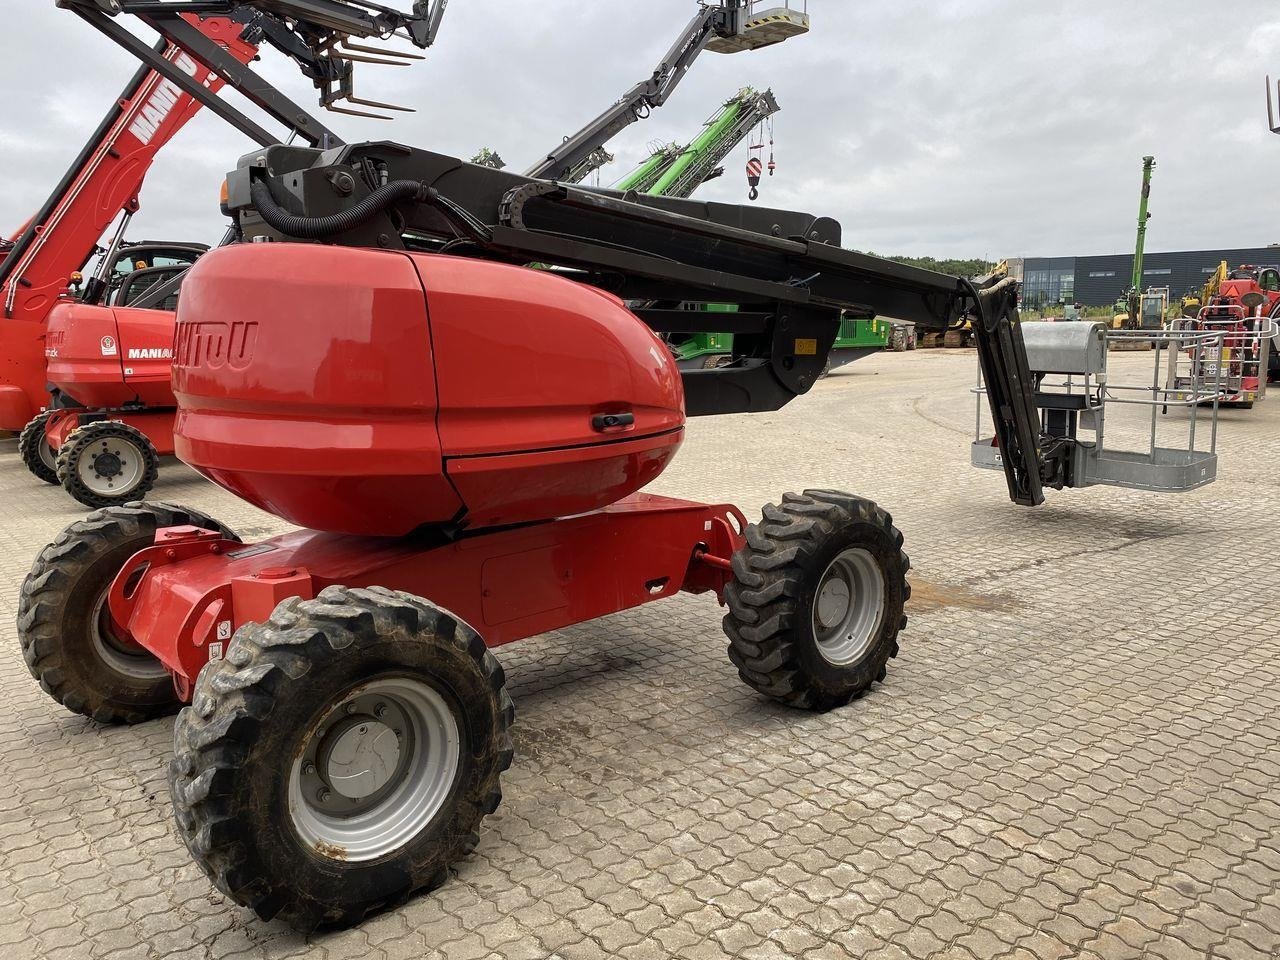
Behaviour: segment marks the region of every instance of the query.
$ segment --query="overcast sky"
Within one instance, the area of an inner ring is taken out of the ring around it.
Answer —
[[[1273,2],[1242,0],[1227,7],[1198,0],[935,0],[809,0],[813,33],[766,50],[729,56],[704,53],[669,103],[610,143],[619,160],[603,174],[606,184],[638,163],[650,141],[687,141],[718,105],[743,85],[771,86],[783,109],[776,119],[778,175],[764,184],[761,202],[839,218],[846,246],[883,253],[946,256],[1077,255],[1128,251],[1133,244],[1141,156],[1157,155],[1149,250],[1173,250],[1280,243],[1275,207],[1280,138],[1267,132],[1264,75],[1280,72],[1280,15]],[[649,73],[697,6],[692,0],[452,0],[437,46],[413,69],[357,67],[359,93],[418,107],[418,112],[386,124],[329,115],[330,126],[348,140],[394,139],[469,158],[480,145],[491,146],[520,171]],[[0,37],[0,81],[7,92],[0,114],[6,173],[0,204],[6,233],[14,231],[42,201],[135,67],[125,54],[50,0],[20,0]],[[163,151],[146,184],[133,238],[215,240],[223,231],[216,204],[219,183],[251,143],[205,113]],[[702,198],[746,203],[745,146],[728,161],[726,177],[701,189]],[[302,103],[314,105],[314,93],[292,65],[268,48],[260,69]]]

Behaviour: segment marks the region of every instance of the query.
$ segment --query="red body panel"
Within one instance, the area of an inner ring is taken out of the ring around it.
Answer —
[[[671,399],[681,391],[678,371],[648,327],[637,322],[617,297],[546,273],[464,259],[424,256],[415,259],[427,293],[438,383],[442,453],[448,458],[597,444],[601,436],[590,424],[595,414],[632,413],[636,423],[616,440],[628,435],[649,436],[683,427],[682,406]]]
[[[683,392],[674,362],[653,333],[615,298],[543,271],[457,258],[308,245],[275,244],[224,248],[203,256],[187,276],[179,312],[174,365],[178,456],[221,485],[270,512],[315,530],[397,537],[421,526],[465,520],[472,527],[544,520],[598,509],[634,492],[657,476],[673,456],[683,436]],[[635,421],[604,429],[593,421],[602,414],[631,414]]]
[[[48,381],[84,407],[113,408],[135,403],[170,408],[176,404],[171,385],[171,368],[174,316],[170,312],[62,303],[55,307],[49,318],[45,352]]]
[[[265,620],[280,601],[297,595],[309,599],[329,585],[382,586],[423,596],[460,617],[495,646],[661,599],[680,591],[720,593],[731,578],[727,559],[741,546],[745,520],[736,508],[639,495],[592,514],[427,546],[415,539],[375,539],[302,531],[251,546],[221,540],[216,533],[185,528],[158,532],[156,546],[136,555],[122,569],[108,596],[112,618],[127,634],[158,657],[174,675],[179,693],[189,697],[190,685],[205,662],[221,657],[233,632],[247,622]],[[148,569],[140,579],[133,574],[145,564]]]
[[[99,143],[60,205],[40,228],[40,234],[0,291],[4,309],[0,321],[0,429],[18,430],[48,402],[44,361],[45,322],[50,311],[67,290],[70,276],[87,262],[107,227],[123,210],[137,208],[137,195],[156,155],[200,109],[202,105],[153,72],[130,101],[122,105],[122,113],[106,137]],[[222,17],[202,19],[184,14],[203,33],[244,64],[256,57],[257,47],[240,39],[244,26]],[[218,79],[175,46],[166,55],[215,92],[223,85]]]

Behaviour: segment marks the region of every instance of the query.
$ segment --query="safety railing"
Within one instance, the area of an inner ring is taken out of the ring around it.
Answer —
[[[1150,383],[1124,382],[1110,376],[1103,387],[1103,403],[1150,407],[1149,456],[1154,460],[1157,456],[1157,438],[1160,414],[1167,415],[1171,409],[1181,408],[1188,411],[1188,451],[1196,451],[1197,426],[1204,418],[1204,407],[1209,405],[1210,436],[1209,453],[1216,453],[1219,405],[1225,395],[1221,371],[1205,363],[1206,359],[1220,353],[1225,339],[1221,331],[1171,328],[1163,330],[1109,330],[1106,335],[1108,345],[1122,349],[1137,340],[1150,345],[1152,360],[1152,377]],[[1184,356],[1190,359],[1192,367],[1180,384],[1167,376],[1169,365]],[[1102,422],[1096,435],[1099,446],[1104,446]]]
[[[807,16],[807,6],[808,0],[748,0],[746,12],[750,15],[766,10],[779,8],[802,14]]]

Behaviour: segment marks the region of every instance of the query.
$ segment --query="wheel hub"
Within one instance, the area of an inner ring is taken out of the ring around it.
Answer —
[[[453,713],[443,696],[430,685],[411,678],[387,678],[362,685],[335,702],[304,740],[289,779],[289,810],[295,831],[319,854],[347,862],[379,858],[408,842],[424,828],[447,801],[461,765],[461,733]]]
[[[324,777],[336,792],[350,800],[363,800],[377,793],[390,782],[397,772],[402,753],[399,740],[391,727],[372,716],[352,716],[335,726],[334,730],[327,734],[320,748],[320,767]]]
[[[817,601],[817,617],[821,630],[826,631],[840,623],[847,615],[851,600],[849,585],[841,578],[831,577],[823,585]]]
[[[105,480],[111,480],[123,474],[123,461],[118,451],[111,451],[104,443],[104,450],[93,457],[92,468],[97,478]]]
[[[123,495],[136,488],[146,473],[146,461],[143,453],[134,442],[122,437],[102,438],[78,456],[75,469],[81,481],[93,493],[101,495]]]
[[[846,666],[856,663],[864,657],[881,629],[885,608],[884,577],[874,556],[867,549],[851,548],[841,553],[829,564],[820,581],[814,600],[812,618],[814,638],[820,655],[834,666]]]

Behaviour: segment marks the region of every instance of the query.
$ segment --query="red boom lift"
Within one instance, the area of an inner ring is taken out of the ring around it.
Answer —
[[[640,494],[678,452],[687,416],[775,410],[809,390],[823,370],[843,317],[888,314],[941,330],[971,316],[1010,496],[1025,506],[1043,502],[1043,488],[1072,486],[1075,437],[1043,435],[1010,279],[985,286],[841,249],[839,223],[802,213],[592,190],[507,173],[386,141],[321,149],[275,145],[246,156],[228,179],[228,205],[245,240],[203,256],[186,277],[175,342],[176,448],[184,460],[228,490],[307,529],[251,545],[197,512],[155,503],[103,509],[69,528],[41,553],[21,592],[18,632],[31,673],[65,707],[105,722],[137,722],[189,704],[177,721],[170,785],[178,828],[195,860],[231,899],[303,928],[349,922],[442,882],[501,799],[499,776],[512,760],[512,706],[492,647],[683,592],[714,593],[725,605],[730,659],[747,685],[789,706],[823,711],[849,703],[882,679],[904,625],[908,561],[889,514],[864,498],[823,489],[785,495],[750,527],[737,507]],[[699,311],[626,307],[625,303],[736,303],[734,365],[680,372],[657,334],[699,322]],[[781,26],[739,0],[723,0],[714,27],[723,36]],[[175,23],[151,15],[162,34]]]

